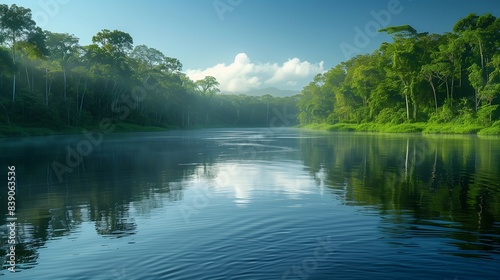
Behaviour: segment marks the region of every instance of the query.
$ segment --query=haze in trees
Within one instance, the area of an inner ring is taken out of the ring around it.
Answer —
[[[43,30],[37,27],[30,10],[16,5],[0,5],[0,127],[0,134],[16,134],[16,127],[46,128],[57,131],[65,131],[81,127],[95,127],[103,118],[109,118],[117,122],[139,126],[151,126],[163,128],[184,128],[226,126],[269,126],[269,106],[292,113],[297,113],[296,97],[276,98],[269,96],[257,97],[242,95],[224,95],[220,93],[218,80],[210,75],[199,81],[191,81],[182,71],[182,63],[177,59],[166,55],[156,49],[143,45],[134,46],[134,41],[131,35],[123,31],[104,29],[92,37],[92,44],[85,46],[79,45],[79,38],[71,34],[61,34]],[[143,90],[144,94],[140,100],[132,98]]]

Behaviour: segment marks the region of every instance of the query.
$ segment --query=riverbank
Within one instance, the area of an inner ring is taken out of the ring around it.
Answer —
[[[331,124],[321,123],[323,124],[312,124],[301,126],[299,127],[303,128],[320,130],[335,131],[371,132],[390,133],[411,133],[434,134],[466,134],[489,135],[500,135],[500,121],[497,121],[490,126],[483,126],[475,124],[464,125],[464,124],[447,123],[443,124],[431,123],[415,123],[391,124],[364,123],[358,124],[343,123]]]
[[[410,133],[433,134],[451,134],[464,135],[468,134],[487,135],[500,135],[500,121],[497,121],[488,127],[475,124],[469,125],[449,123],[444,124],[428,123],[421,122],[417,123],[389,124],[366,123],[358,124],[346,123],[328,124],[324,123],[320,124],[310,124],[297,127],[308,129],[331,131],[367,132],[388,133]],[[0,138],[15,137],[43,136],[50,135],[80,134],[84,130],[92,130],[96,127],[70,127],[58,130],[49,128],[39,127],[26,127],[13,125],[9,126],[4,125],[0,125]],[[136,124],[122,123],[116,123],[112,133],[135,132],[153,132],[166,131],[181,128],[175,127],[140,126]],[[207,127],[192,127],[189,129],[201,129]],[[224,126],[213,126],[216,127],[226,127]]]
[[[0,138],[17,137],[39,136],[54,135],[77,134],[81,133],[85,130],[92,130],[97,128],[95,127],[70,127],[61,129],[57,129],[41,127],[27,127],[15,125],[8,126],[4,125],[0,125]],[[170,130],[175,128],[170,128],[151,126],[142,126],[135,124],[120,122],[118,123],[114,123],[115,126],[112,132],[113,133],[132,132],[148,132],[165,131]]]
[[[70,127],[61,129],[57,129],[42,127],[27,127],[14,125],[8,126],[4,125],[0,125],[0,138],[19,137],[41,136],[58,135],[62,135],[81,134],[84,130],[91,131],[97,129],[97,126],[75,127]],[[198,125],[196,126],[191,126],[187,128],[183,128],[174,126],[167,127],[149,126],[142,126],[140,125],[121,122],[117,123],[112,123],[116,126],[110,133],[144,132],[158,132],[174,130],[193,130],[209,128],[226,128],[235,127],[221,124],[217,125],[203,126]],[[236,126],[239,128],[261,128],[261,126]]]

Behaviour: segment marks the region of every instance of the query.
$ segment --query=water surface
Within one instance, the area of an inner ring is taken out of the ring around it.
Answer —
[[[83,135],[41,137],[0,140],[2,179],[6,183],[7,166],[15,164],[18,189],[16,214],[18,219],[17,273],[10,273],[4,263],[0,277],[10,279],[372,279],[497,279],[500,268],[500,138],[479,138],[475,136],[429,136],[376,134],[332,133],[292,129],[219,129],[107,135],[73,166],[68,165],[68,147],[75,150],[86,139]],[[6,259],[6,221],[0,221],[1,243],[0,259]],[[55,162],[70,168],[59,180],[53,168]],[[6,218],[6,189],[0,195],[0,214]]]

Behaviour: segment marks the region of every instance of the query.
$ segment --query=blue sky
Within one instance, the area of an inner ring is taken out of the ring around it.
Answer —
[[[162,51],[165,55],[177,58],[183,63],[185,72],[194,79],[213,74],[221,83],[221,89],[226,92],[242,91],[273,86],[284,89],[299,90],[310,81],[315,74],[325,71],[355,54],[372,52],[384,41],[391,40],[386,35],[373,32],[377,27],[410,24],[419,31],[439,33],[450,31],[455,22],[469,13],[483,14],[488,12],[500,17],[500,0],[367,0],[351,1],[321,0],[148,0],[137,1],[111,0],[30,0],[2,1],[7,4],[15,4],[32,9],[34,18],[42,28],[55,32],[71,33],[79,37],[82,45],[90,44],[92,36],[102,29],[116,29],[129,33],[134,39],[135,45],[144,44]],[[380,15],[378,21],[375,15]]]

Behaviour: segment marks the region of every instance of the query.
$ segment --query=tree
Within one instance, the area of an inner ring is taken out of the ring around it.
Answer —
[[[117,30],[111,31],[107,29],[104,29],[92,37],[92,42],[103,52],[113,57],[127,56],[132,50],[133,48],[133,40],[131,36],[127,33]]]
[[[129,34],[118,30],[111,31],[107,29],[104,29],[91,38],[93,43],[88,48],[88,53],[93,62],[110,66],[117,75],[122,75],[129,76],[131,71],[128,61],[128,56],[133,49],[133,39]]]
[[[16,54],[17,50],[17,42],[28,39],[30,34],[35,30],[36,24],[32,17],[31,10],[26,8],[20,7],[14,4],[9,7],[6,4],[0,5],[0,33],[4,34],[4,40],[10,44],[13,63],[16,64],[17,56]],[[16,88],[16,74],[14,74],[13,78],[12,101],[15,102]]]
[[[150,71],[159,70],[162,64],[165,59],[165,55],[160,51],[153,48],[150,48],[145,45],[137,45],[133,50],[130,55],[130,57],[138,61],[140,71]]]
[[[410,120],[409,98],[412,98],[414,108],[413,115],[413,119],[416,119],[417,109],[417,105],[414,91],[420,69],[418,62],[419,47],[418,42],[419,38],[427,34],[418,34],[414,28],[408,25],[399,26],[389,27],[379,30],[379,32],[385,32],[388,34],[394,34],[393,37],[394,41],[392,45],[389,45],[389,49],[393,56],[392,68],[396,75],[400,80],[402,84],[401,93],[405,100],[407,120]]]
[[[204,79],[196,81],[196,84],[201,91],[204,96],[208,96],[207,109],[205,121],[205,125],[209,124],[208,123],[209,113],[209,109],[208,104],[215,93],[220,92],[219,88],[218,88],[220,84],[219,83],[214,76],[206,76]]]
[[[374,54],[370,55],[362,55],[354,58],[354,62],[348,71],[346,82],[350,84],[353,90],[355,95],[361,98],[363,110],[365,111],[365,117],[373,118],[374,109],[369,103],[374,99],[370,97],[374,90],[381,81],[382,79],[382,69],[377,64],[377,60],[379,59],[379,55]]]
[[[500,19],[498,19],[489,13],[479,16],[473,13],[472,13],[457,22],[453,28],[454,32],[460,35],[464,42],[474,49],[479,55],[479,63],[483,71],[483,75],[485,75],[485,79],[488,79],[488,73],[485,69],[485,67],[497,50],[498,46],[496,45],[500,38]]]
[[[130,56],[138,62],[138,71],[142,72],[146,74],[156,73],[169,74],[179,74],[182,69],[182,63],[178,59],[170,57],[165,56],[162,52],[156,49],[148,47],[144,45],[140,45],[135,47]]]
[[[218,88],[220,84],[219,83],[214,76],[206,76],[204,79],[196,81],[196,84],[203,94],[204,95],[211,96],[215,94],[216,93],[220,92],[219,88]]]
[[[71,60],[78,60],[79,43],[79,39],[73,35],[65,33],[54,33],[47,31],[46,34],[47,38],[46,43],[51,59],[57,61],[62,71],[63,77],[63,92],[64,100],[67,101],[67,76],[70,65]]]
[[[485,81],[483,75],[483,70],[477,64],[473,64],[468,68],[469,76],[469,80],[471,84],[475,91],[474,93],[474,97],[475,111],[477,112],[479,106],[481,102],[481,92],[485,84]]]

